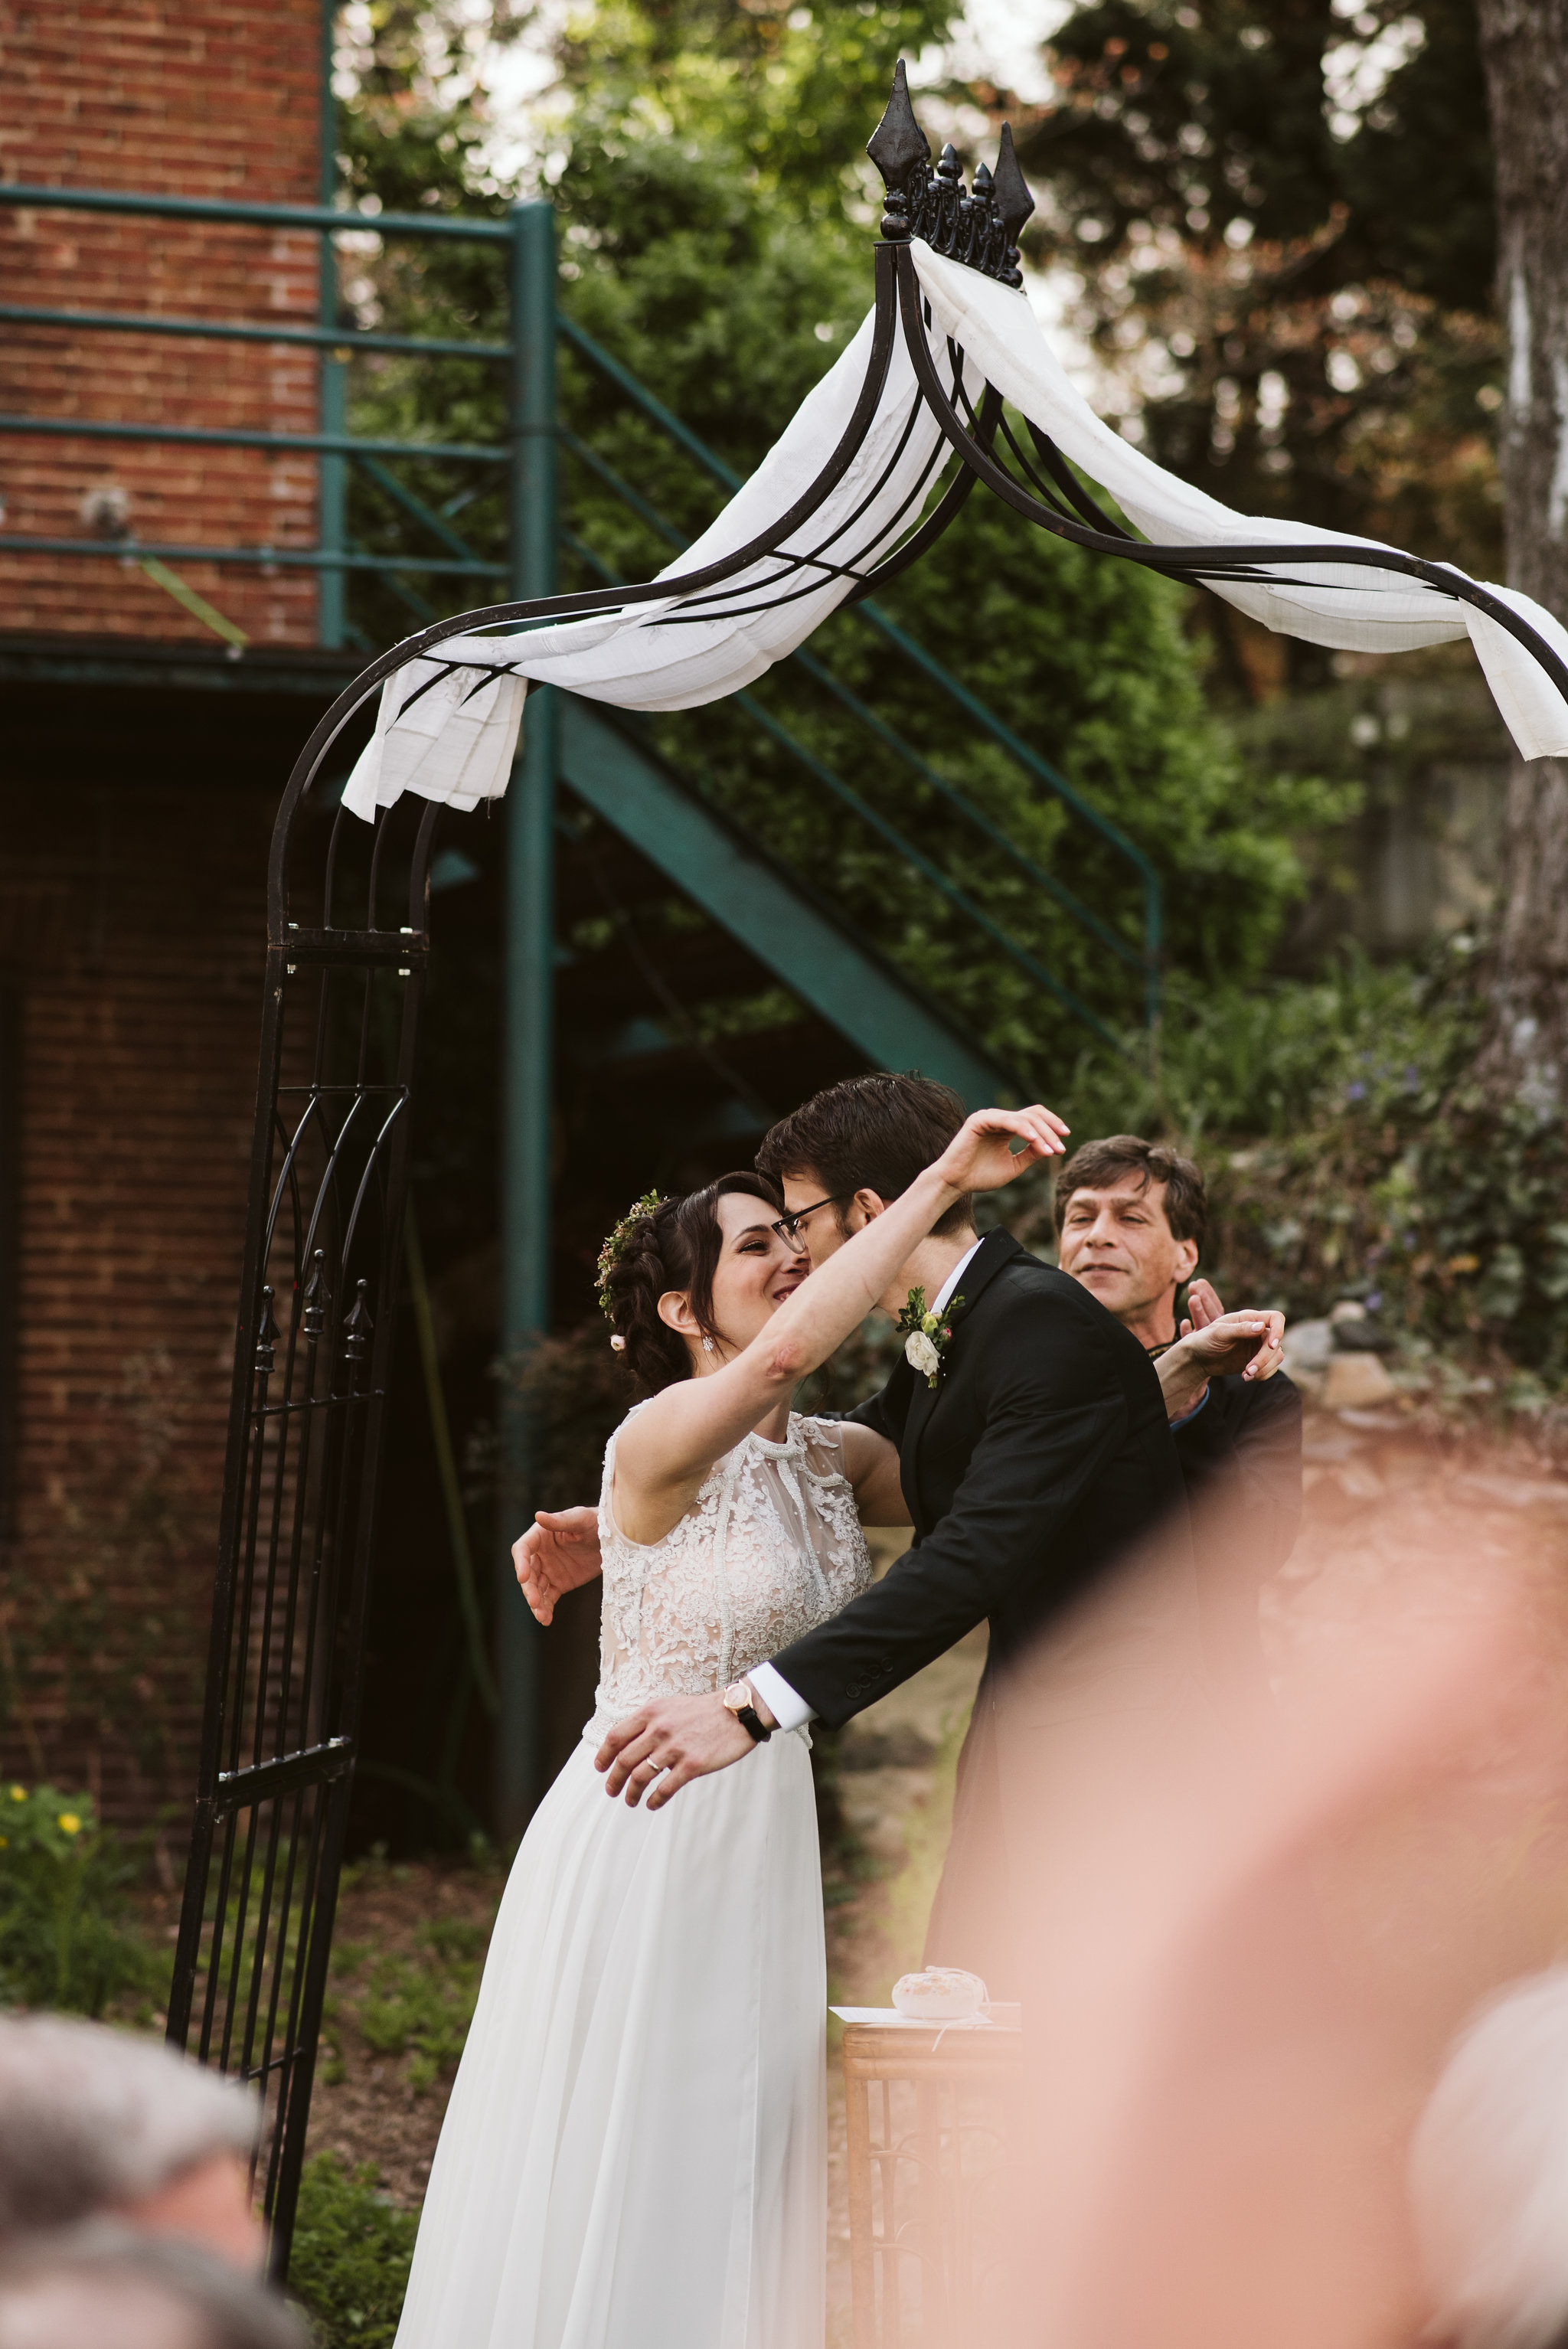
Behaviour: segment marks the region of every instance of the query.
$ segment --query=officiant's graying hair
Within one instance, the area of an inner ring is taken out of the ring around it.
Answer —
[[[1073,1192],[1112,1188],[1130,1177],[1139,1178],[1140,1190],[1162,1185],[1164,1215],[1173,1239],[1193,1239],[1202,1247],[1206,1235],[1208,1212],[1204,1178],[1197,1163],[1165,1145],[1124,1133],[1087,1143],[1067,1159],[1056,1174],[1054,1216],[1059,1239]]]
[[[684,1339],[659,1317],[658,1299],[670,1289],[686,1291],[695,1319],[705,1336],[714,1337],[712,1289],[724,1238],[716,1208],[721,1196],[738,1194],[763,1199],[777,1214],[784,1206],[780,1190],[767,1175],[743,1170],[723,1175],[696,1192],[634,1209],[607,1239],[601,1261],[601,1299],[614,1335],[624,1340],[624,1359],[643,1394],[650,1395],[691,1375],[691,1360]]]
[[[845,1080],[818,1093],[768,1132],[755,1160],[759,1173],[781,1182],[786,1176],[820,1181],[825,1201],[831,1199],[841,1230],[845,1228],[843,1208],[857,1189],[870,1189],[885,1202],[900,1196],[942,1154],[964,1123],[967,1113],[961,1097],[949,1087],[914,1073],[878,1073]],[[968,1228],[974,1218],[970,1194],[957,1199],[933,1228],[937,1236]]]

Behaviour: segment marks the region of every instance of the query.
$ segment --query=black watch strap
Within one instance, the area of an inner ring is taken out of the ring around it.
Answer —
[[[756,1744],[759,1744],[768,1742],[773,1733],[772,1730],[765,1726],[754,1706],[748,1705],[738,1708],[734,1716],[747,1731]]]

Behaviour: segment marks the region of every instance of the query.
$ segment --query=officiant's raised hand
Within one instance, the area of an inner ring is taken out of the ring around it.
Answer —
[[[1180,1342],[1210,1375],[1239,1374],[1251,1381],[1269,1380],[1281,1368],[1286,1319],[1278,1309],[1262,1309],[1227,1313],[1212,1284],[1202,1278],[1192,1281],[1188,1293],[1188,1318],[1181,1322]]]
[[[602,1571],[597,1511],[590,1506],[574,1506],[560,1512],[538,1511],[534,1522],[511,1547],[517,1578],[532,1613],[542,1626],[552,1621],[555,1605],[562,1596],[594,1580]]]
[[[1163,1352],[1156,1366],[1169,1416],[1174,1421],[1194,1412],[1206,1393],[1210,1378],[1235,1374],[1253,1383],[1272,1378],[1282,1365],[1285,1322],[1283,1313],[1264,1309],[1227,1313],[1210,1283],[1195,1279],[1188,1294],[1189,1318],[1182,1319],[1179,1340]]]

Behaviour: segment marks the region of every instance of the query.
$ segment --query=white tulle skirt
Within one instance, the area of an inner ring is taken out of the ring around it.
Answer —
[[[502,1899],[475,2014],[433,2164],[397,2349],[820,2349],[825,2282],[825,1970],[815,1808],[808,1743],[799,1733],[776,1737],[736,1766],[690,1784],[655,1815],[608,1798],[587,1742],[573,1754],[530,1825]]]

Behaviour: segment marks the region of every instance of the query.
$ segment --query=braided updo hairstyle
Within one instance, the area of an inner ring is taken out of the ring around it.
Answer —
[[[659,1317],[658,1299],[670,1289],[686,1291],[698,1325],[706,1336],[717,1336],[712,1323],[712,1285],[724,1240],[716,1205],[724,1195],[743,1195],[763,1201],[777,1214],[784,1212],[781,1187],[770,1177],[748,1171],[728,1174],[683,1197],[664,1200],[628,1219],[621,1228],[613,1259],[603,1266],[601,1296],[613,1330],[624,1342],[623,1358],[641,1392],[650,1395],[693,1374],[686,1340]]]

